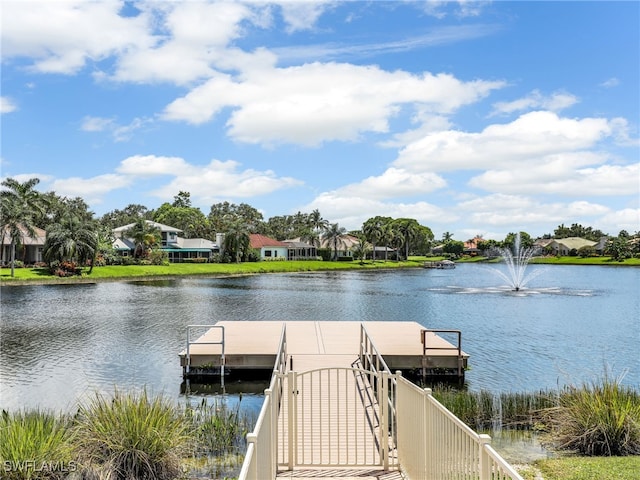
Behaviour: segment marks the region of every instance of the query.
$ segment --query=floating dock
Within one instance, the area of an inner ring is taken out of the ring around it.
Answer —
[[[357,360],[361,347],[361,329],[363,325],[377,350],[391,370],[426,377],[450,377],[463,380],[469,356],[461,349],[461,333],[454,330],[430,330],[415,322],[377,321],[360,322],[348,321],[222,321],[210,326],[189,326],[187,348],[178,354],[185,378],[189,378],[226,375],[255,377],[262,374],[269,377],[274,367],[283,326],[286,325],[287,353],[286,361],[289,370],[304,371],[316,368],[350,366]],[[191,338],[196,328],[205,334]],[[443,336],[455,339],[453,344]]]

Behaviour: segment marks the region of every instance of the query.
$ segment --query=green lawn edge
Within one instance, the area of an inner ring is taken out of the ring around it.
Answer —
[[[15,268],[15,277],[10,277],[10,268],[0,268],[0,285],[43,284],[91,283],[102,281],[160,279],[184,276],[231,276],[270,273],[287,273],[321,271],[390,269],[422,267],[424,261],[436,261],[444,258],[440,256],[434,257],[415,256],[406,261],[377,260],[343,262],[317,261],[267,261],[224,264],[216,263],[195,264],[189,263],[173,263],[167,266],[144,265],[111,266],[95,267],[90,275],[85,267],[81,276],[62,278],[50,274],[46,268]],[[539,257],[531,260],[530,264],[569,265],[630,266],[640,266],[640,258],[626,259],[622,262],[613,260],[609,257],[592,257],[588,258],[570,257]],[[501,260],[476,256],[457,259],[457,263],[496,263]]]
[[[612,457],[597,457],[571,456],[537,460],[529,465],[522,465],[518,470],[525,480],[614,480],[638,480],[640,476],[640,456]]]
[[[88,274],[88,268],[83,269],[82,275],[62,278],[50,274],[46,268],[15,268],[15,277],[11,277],[9,268],[0,268],[0,281],[2,285],[40,284],[59,283],[89,283],[103,281],[158,279],[181,277],[206,277],[237,276],[270,273],[292,273],[322,271],[364,270],[373,270],[421,267],[424,261],[424,256],[399,262],[378,260],[361,262],[357,261],[347,262],[305,261],[275,261],[222,264],[218,263],[193,264],[189,263],[173,263],[167,266],[145,265],[111,266],[95,267],[92,272]]]

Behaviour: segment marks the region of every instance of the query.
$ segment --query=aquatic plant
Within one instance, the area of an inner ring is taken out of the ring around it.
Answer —
[[[49,412],[40,411],[18,412],[10,413],[3,410],[0,420],[0,452],[1,478],[9,480],[20,479],[57,479],[66,478],[70,471],[76,470],[76,465],[72,458],[69,430],[69,421],[67,417],[59,416]]]
[[[557,392],[542,390],[535,392],[504,392],[497,394],[486,390],[472,391],[456,389],[448,386],[437,386],[433,391],[434,397],[448,409],[470,427],[479,431],[499,430],[503,428],[512,429],[533,429],[537,427],[541,417],[540,412],[557,404]]]
[[[551,429],[550,437],[552,445],[557,449],[574,451],[586,456],[619,456],[640,454],[640,392],[632,388],[621,385],[620,378],[615,379],[606,373],[602,379],[577,387],[568,387],[560,393],[558,406],[545,410],[545,421]]]
[[[187,405],[185,415],[191,421],[197,446],[196,454],[207,455],[216,455],[234,453],[239,450],[243,451],[246,446],[246,434],[251,430],[253,423],[248,416],[240,413],[240,401],[235,408],[229,408],[225,401],[215,401],[210,405],[204,397],[196,406]]]
[[[124,394],[116,391],[112,399],[98,394],[89,402],[79,408],[74,427],[74,447],[86,477],[92,477],[116,479],[156,479],[160,480],[174,478],[182,472],[181,459],[191,451],[193,436],[190,423],[179,409],[171,402],[159,396],[150,399],[146,392]]]

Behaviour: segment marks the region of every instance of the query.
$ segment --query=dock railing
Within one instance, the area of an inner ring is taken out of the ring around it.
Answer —
[[[250,480],[275,479],[277,474],[278,440],[278,417],[281,404],[283,389],[283,379],[286,371],[287,357],[286,323],[282,329],[279,347],[269,388],[265,390],[265,398],[253,431],[247,435],[247,449],[244,461],[237,480]]]
[[[396,409],[399,413],[397,417],[397,442],[398,460],[402,470],[409,479],[436,479],[443,480],[463,478],[474,478],[480,480],[522,480],[521,476],[490,446],[491,436],[476,433],[433,397],[430,389],[422,389],[404,378],[399,371],[396,375],[397,385]]]
[[[464,360],[462,352],[461,340],[462,332],[459,330],[435,329],[421,329],[421,341],[423,348],[423,366],[422,368],[423,382],[426,377],[428,365],[427,358],[428,358],[427,351],[430,350],[444,350],[451,351],[452,347],[446,347],[428,346],[427,341],[428,333],[432,333],[436,334],[441,333],[451,333],[456,335],[457,344],[453,349],[457,351],[457,375],[459,379],[463,377],[464,369]]]
[[[221,345],[220,373],[221,385],[224,390],[225,356],[225,327],[220,325],[188,325],[187,328],[186,353],[186,363],[185,372],[189,375],[191,366],[191,346],[196,344],[199,345]],[[197,341],[191,341],[191,329],[195,328],[207,328],[211,330],[218,329],[221,331],[220,341],[212,341],[206,342],[195,340]]]

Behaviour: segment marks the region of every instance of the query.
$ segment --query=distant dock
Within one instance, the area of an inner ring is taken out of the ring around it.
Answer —
[[[335,367],[349,367],[357,360],[361,345],[361,326],[365,327],[379,353],[391,371],[399,370],[409,374],[427,377],[448,377],[462,381],[469,357],[461,348],[461,335],[459,331],[439,330],[430,330],[415,322],[373,321],[365,322],[343,321],[221,321],[211,326],[198,326],[200,332],[207,330],[199,336],[194,335],[195,327],[190,327],[187,349],[178,354],[185,378],[219,377],[221,372],[238,377],[260,375],[270,376],[277,356],[281,333],[286,323],[287,346],[287,366],[289,370],[306,371],[314,368]],[[442,336],[453,339],[453,344]]]
[[[424,262],[423,266],[424,268],[435,269],[454,269],[456,266],[455,262],[454,262],[450,260],[442,260],[440,261],[430,261]]]

